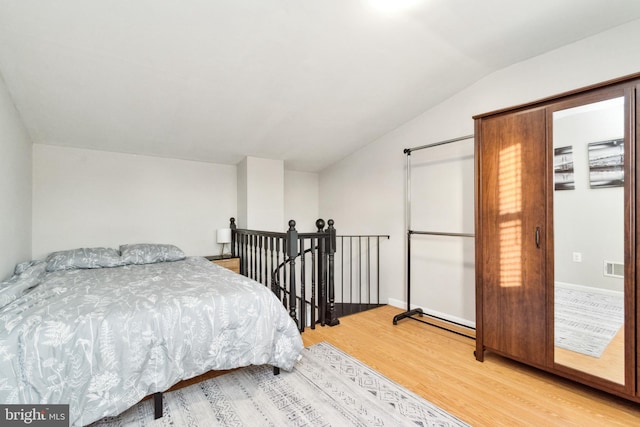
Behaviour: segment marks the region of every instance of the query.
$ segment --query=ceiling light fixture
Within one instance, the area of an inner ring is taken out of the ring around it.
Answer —
[[[415,6],[423,0],[368,0],[369,3],[376,9],[382,12],[387,13],[396,13],[404,11],[409,9]]]

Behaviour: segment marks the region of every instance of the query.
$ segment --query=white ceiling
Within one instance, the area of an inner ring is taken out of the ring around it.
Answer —
[[[379,0],[0,0],[0,72],[34,142],[233,164],[248,156],[285,160],[286,170],[318,171],[404,123],[491,72],[640,17],[640,0],[388,0],[392,3],[415,3],[405,11],[388,12],[374,7]]]

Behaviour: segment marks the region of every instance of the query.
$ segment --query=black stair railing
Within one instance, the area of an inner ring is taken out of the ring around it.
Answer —
[[[289,311],[290,315],[302,332],[308,324],[314,330],[316,323],[332,326],[339,324],[335,308],[334,272],[335,264],[336,233],[333,220],[329,220],[326,230],[324,220],[320,219],[316,221],[317,232],[313,233],[298,233],[293,220],[289,221],[289,228],[286,233],[240,229],[236,228],[235,219],[231,217],[232,243],[232,256],[240,256],[240,273],[270,287],[278,298]],[[296,261],[299,260],[299,269]]]
[[[336,312],[338,317],[359,312],[382,305],[381,296],[381,268],[383,264],[383,260],[381,256],[382,242],[389,239],[390,235],[338,235],[335,259],[337,265],[333,268],[336,279],[335,288]]]

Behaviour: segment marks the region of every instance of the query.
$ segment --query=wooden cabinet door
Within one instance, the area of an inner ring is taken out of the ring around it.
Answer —
[[[481,337],[480,342],[487,348],[521,361],[542,366],[547,365],[547,319],[545,265],[546,159],[546,114],[543,108],[481,118],[476,128],[479,133],[477,152],[479,157],[478,186],[478,256],[480,271],[481,291],[478,317]]]

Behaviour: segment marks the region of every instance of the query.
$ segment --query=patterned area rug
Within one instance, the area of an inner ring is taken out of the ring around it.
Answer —
[[[304,350],[302,358],[293,371],[274,376],[271,367],[263,366],[245,368],[166,394],[163,419],[153,420],[153,405],[150,400],[142,402],[117,417],[103,419],[92,426],[252,426],[366,426],[466,426],[468,425],[327,343],[321,343]]]
[[[557,286],[555,292],[555,346],[594,357],[599,358],[624,323],[624,298],[622,294],[618,295]]]

